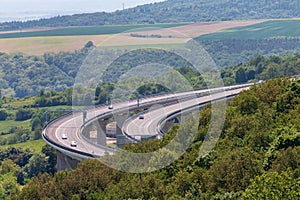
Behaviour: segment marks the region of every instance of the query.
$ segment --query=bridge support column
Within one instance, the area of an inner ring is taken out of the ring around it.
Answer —
[[[127,138],[127,137],[122,134],[122,130],[121,129],[117,124],[116,129],[116,144],[118,148],[120,148],[124,145],[129,143],[130,142]]]
[[[167,133],[170,128],[175,124],[177,124],[181,122],[181,118],[180,116],[169,120],[164,123],[162,127],[161,127],[163,132],[166,133]]]
[[[83,132],[84,137],[86,137],[88,139],[92,138],[90,137],[90,133],[92,129],[92,125],[89,125],[84,128],[82,134]]]
[[[97,144],[106,146],[107,142],[106,144],[106,125],[108,124],[108,120],[99,120],[96,122],[97,132]]]
[[[117,147],[122,147],[124,145],[129,143],[131,141],[127,139],[127,137],[122,134],[122,132],[121,128],[123,125],[123,124],[127,118],[127,113],[121,113],[116,116],[116,123],[117,121],[116,130],[116,138],[117,142],[116,140]]]
[[[57,170],[60,171],[70,169],[75,169],[80,161],[73,159],[65,155],[58,151],[57,152]]]
[[[179,116],[175,118],[174,117],[173,122],[176,124],[181,123],[181,116]]]

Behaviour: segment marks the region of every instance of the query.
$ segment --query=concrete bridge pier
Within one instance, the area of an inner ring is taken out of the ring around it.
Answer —
[[[106,144],[106,125],[108,124],[108,120],[99,120],[94,124],[96,124],[97,132],[97,144],[106,146],[107,142]]]
[[[100,145],[106,145],[106,125],[108,124],[108,120],[98,120],[84,127],[83,131],[82,132],[83,136],[87,139],[92,140],[96,143]]]
[[[161,128],[164,133],[167,133],[168,131],[172,126],[181,122],[181,117],[179,116],[180,117],[173,118],[165,122]]]
[[[126,136],[124,136],[121,129],[124,123],[127,119],[128,118],[128,114],[126,113],[120,113],[115,116],[115,119],[117,123],[116,124],[116,141],[117,147],[122,147],[124,145],[129,143],[131,141],[129,140],[128,140]]]
[[[92,124],[87,125],[89,126],[84,127],[83,131],[82,132],[83,136],[88,139],[91,139],[90,135],[90,131],[91,133],[93,126],[92,128]]]
[[[80,161],[74,159],[58,151],[57,152],[57,170],[60,171],[64,170],[75,169]]]
[[[182,119],[181,121],[181,116],[180,116],[173,118],[174,125],[175,124],[181,123]]]

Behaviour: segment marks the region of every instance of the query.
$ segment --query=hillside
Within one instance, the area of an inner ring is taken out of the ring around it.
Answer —
[[[208,155],[199,157],[199,152],[205,136],[210,126],[211,109],[208,105],[201,112],[199,118],[200,126],[193,143],[187,151],[175,162],[169,166],[151,173],[137,174],[123,173],[112,169],[102,164],[97,160],[87,160],[83,162],[74,170],[57,172],[53,177],[46,173],[34,178],[19,191],[12,192],[9,199],[13,200],[28,199],[155,199],[197,199],[201,200],[210,199],[216,200],[225,199],[245,200],[249,199],[299,199],[300,190],[299,185],[300,181],[299,168],[300,161],[299,157],[300,153],[300,118],[299,113],[300,103],[300,81],[291,81],[287,79],[274,79],[262,84],[253,86],[250,90],[243,92],[231,101],[227,108],[225,125],[216,147]],[[178,137],[173,138],[177,134],[178,126],[174,126],[161,140],[150,140],[146,142],[126,146],[125,149],[132,152],[152,152],[166,146],[171,140],[176,143],[176,147],[182,145]],[[154,163],[176,155],[176,148],[172,149],[167,148],[158,156],[154,156],[144,162]],[[116,162],[116,166],[127,166],[123,158],[121,162]],[[182,123],[183,130],[189,130],[190,124]],[[111,157],[111,159],[118,158],[118,154]]]
[[[16,29],[21,29],[35,27],[48,27],[71,26],[88,26],[126,24],[149,24],[160,23],[183,22],[190,22],[211,21],[251,19],[274,18],[281,18],[300,17],[300,0],[268,0],[262,1],[240,0],[213,0],[209,1],[205,0],[168,0],[163,2],[145,5],[110,13],[103,12],[84,14],[78,14],[70,16],[59,16],[48,19],[43,19],[24,22],[12,22],[0,24],[1,30]]]
[[[83,62],[95,47],[87,44],[84,48],[71,52],[47,53],[40,56],[28,56],[20,53],[10,54],[0,54],[0,87],[2,96],[25,97],[39,94],[43,90],[49,90],[62,91],[73,86],[77,73]],[[183,59],[179,59],[176,55],[156,49],[146,49],[127,54],[119,58],[104,72],[101,80],[94,80],[96,85],[104,83],[115,83],[123,75],[127,72],[140,65],[150,63],[163,63],[178,70],[191,84],[196,89],[204,88],[205,84],[202,76],[191,68],[190,64]],[[259,56],[250,60],[244,64],[240,64],[233,67],[222,70],[222,77],[226,85],[251,81],[264,80],[284,75],[291,76],[300,75],[300,55],[298,54],[293,56],[287,57],[274,56],[268,57]],[[114,55],[118,50],[106,50],[107,55]],[[208,72],[204,75],[209,77],[207,80],[214,76],[214,72]],[[89,60],[89,64],[97,63],[97,60]],[[166,77],[160,81],[167,81],[168,77]],[[144,86],[151,87],[146,82]],[[155,93],[156,89],[147,95]]]
[[[296,19],[287,19],[285,20],[271,20],[261,23],[243,27],[239,27],[227,29],[214,33],[200,36],[194,39],[202,44],[204,48],[208,51],[218,65],[224,67],[229,67],[247,62],[252,58],[260,55],[269,56],[277,55],[284,56],[298,54],[300,51],[299,47],[300,43],[299,36],[300,38],[300,20]]]

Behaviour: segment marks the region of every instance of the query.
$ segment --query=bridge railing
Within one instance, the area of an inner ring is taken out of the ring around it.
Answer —
[[[156,132],[160,135],[162,136],[163,135],[167,133],[163,130],[162,125],[163,124],[167,121],[177,116],[179,115],[177,114],[183,114],[190,111],[195,109],[196,108],[200,109],[202,108],[210,102],[211,101],[207,101],[197,104],[199,105],[191,106],[182,110],[176,111],[172,113],[171,113],[164,118],[158,121],[156,128]],[[221,97],[217,99],[213,100],[215,101],[222,100],[226,99],[225,100],[233,99],[232,98],[237,95],[236,94],[232,94],[228,95],[224,96],[226,97]]]
[[[82,155],[86,157],[90,157],[92,158],[96,156],[94,155],[89,153],[78,151],[78,150],[61,145],[49,138],[47,132],[49,127],[58,121],[69,116],[73,114],[73,112],[72,112],[65,115],[59,117],[51,121],[47,124],[44,127],[44,129],[42,135],[43,139],[49,144],[54,147],[59,148],[63,150]],[[112,114],[112,110],[111,112],[104,113],[100,115],[93,117],[82,124],[80,128],[78,129],[80,136],[84,139],[89,142],[90,140],[85,137],[82,133],[83,127],[95,120],[99,119],[107,114]],[[236,89],[246,87],[254,84],[252,83],[253,84],[243,85],[239,85],[228,87],[227,86],[227,90]],[[141,102],[139,107],[141,107],[159,102],[163,101],[161,100],[156,100],[149,102],[144,102],[146,103]],[[95,145],[95,143],[92,144],[106,150],[110,152],[114,152],[117,150],[101,145]],[[102,107],[106,107],[108,105],[102,104],[101,105],[97,105],[86,108],[84,110],[88,111],[89,110]],[[164,93],[164,94],[153,95],[145,97],[143,98],[145,99],[162,96],[160,97],[171,95],[168,93],[169,94]],[[166,101],[175,99],[178,100],[178,96],[174,95],[174,96],[167,98],[162,99]],[[129,109],[134,109],[138,108],[136,104],[131,106],[127,107],[126,106],[125,111]],[[132,139],[134,139],[125,132],[124,131],[125,136],[127,136]],[[122,111],[122,109],[118,109],[117,111]],[[202,93],[201,92],[200,89],[198,92]],[[195,95],[193,92],[191,95]],[[209,92],[207,93],[210,93],[210,89]]]
[[[167,121],[179,115],[179,114],[183,114],[192,111],[190,110],[194,110],[197,108],[199,109],[203,107],[208,103],[211,101],[208,101],[200,103],[199,104],[188,107],[184,109],[178,110],[169,114],[165,117],[159,120],[156,126],[156,133],[153,135],[160,136],[161,136],[167,133],[163,130],[162,124],[163,124]],[[125,128],[122,128],[122,132],[124,136],[125,136],[131,141],[135,143],[140,141],[138,140],[131,135],[125,131]],[[227,99],[230,99],[237,95],[233,94],[229,94],[224,97],[220,97],[220,98],[213,100],[215,101]],[[136,116],[127,120],[126,121],[125,127],[129,124],[132,119],[138,116],[137,114]]]

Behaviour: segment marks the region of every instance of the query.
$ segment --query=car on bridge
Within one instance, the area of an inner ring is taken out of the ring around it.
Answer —
[[[113,105],[111,103],[108,107],[108,109],[113,109]]]
[[[75,141],[71,141],[71,144],[69,144],[73,147],[76,147],[77,146],[77,142]]]
[[[67,134],[62,134],[62,139],[66,140],[67,138]]]

